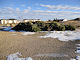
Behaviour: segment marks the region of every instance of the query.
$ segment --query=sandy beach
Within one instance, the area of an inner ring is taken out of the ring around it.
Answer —
[[[23,35],[22,36],[23,32],[0,32],[0,60],[6,60],[7,58],[6,57],[11,54],[18,52],[21,52],[22,56],[19,57],[32,57],[33,59],[34,60],[70,60],[71,58],[75,58],[75,56],[76,54],[75,55],[76,45],[74,44],[80,43],[80,41],[72,41],[64,42],[57,39],[49,38],[40,38],[40,36],[42,36],[46,34],[45,32],[36,32],[35,34],[29,35]]]

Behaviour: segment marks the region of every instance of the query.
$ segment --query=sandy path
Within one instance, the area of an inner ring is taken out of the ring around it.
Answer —
[[[75,57],[75,52],[76,48],[75,44],[78,42],[79,44],[79,41],[75,41],[71,42],[72,41],[66,42],[62,42],[56,39],[47,38],[43,39],[39,38],[39,36],[46,34],[44,33],[37,33],[33,35],[27,35],[29,36],[24,35],[26,36],[21,35],[21,31],[20,33],[18,32],[15,33],[11,32],[0,32],[0,60],[6,60],[6,56],[8,56],[10,54],[17,52],[21,52],[22,53],[22,57],[29,57],[29,56],[33,58],[35,60],[69,60],[71,58]],[[57,56],[56,58],[54,55],[56,54],[65,55],[63,54],[68,55],[67,57],[63,56],[64,57]],[[42,56],[44,55],[36,56],[40,54],[48,54],[48,56]],[[51,56],[49,55],[53,54],[53,56]],[[18,35],[15,35],[16,33]],[[13,33],[14,35],[12,35]]]

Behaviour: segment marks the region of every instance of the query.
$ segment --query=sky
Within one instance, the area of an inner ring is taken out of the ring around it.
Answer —
[[[72,19],[80,17],[80,0],[0,0],[0,19],[7,19],[12,18],[19,19],[23,20],[21,19],[35,19],[48,20],[52,19],[53,21],[54,18],[65,19]]]

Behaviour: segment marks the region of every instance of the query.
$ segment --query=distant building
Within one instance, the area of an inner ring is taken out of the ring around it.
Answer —
[[[15,24],[21,22],[15,19],[1,19],[0,22],[2,24]]]
[[[27,22],[32,21],[32,22],[41,21],[40,19],[24,19],[23,22]]]

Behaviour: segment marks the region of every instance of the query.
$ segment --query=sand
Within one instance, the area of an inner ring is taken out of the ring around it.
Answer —
[[[36,32],[35,34],[29,35],[22,35],[22,32],[0,32],[0,60],[6,60],[6,57],[11,54],[18,52],[21,52],[22,56],[20,56],[24,58],[27,57],[31,57],[35,60],[70,60],[71,58],[75,58],[75,54],[76,46],[75,44],[80,43],[80,41],[75,40],[77,41],[72,41],[64,42],[57,39],[49,38],[40,38],[40,36],[43,36],[47,33],[45,32]]]

